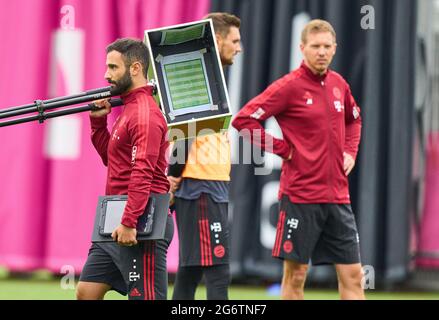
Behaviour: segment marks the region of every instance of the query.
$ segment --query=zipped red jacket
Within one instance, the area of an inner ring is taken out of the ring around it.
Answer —
[[[300,67],[273,83],[262,93],[250,101],[244,106],[233,120],[232,125],[245,137],[243,129],[250,129],[252,142],[258,145],[265,150],[276,154],[284,159],[281,172],[279,198],[285,193],[293,203],[350,203],[348,180],[344,172],[344,163],[343,152],[349,153],[355,160],[358,150],[361,133],[361,124],[360,109],[353,98],[349,85],[339,74],[331,70],[323,75],[315,75],[303,62]],[[277,139],[265,132],[262,123],[271,116],[275,117],[282,131],[283,139]],[[286,160],[289,155],[292,150],[292,160]]]
[[[110,134],[107,128],[107,116],[96,118],[90,117],[92,131],[91,136],[93,144],[103,161],[108,168],[106,188],[106,195],[129,195],[121,223],[127,227],[136,228],[138,217],[144,212],[150,192],[159,193],[167,193],[169,189],[169,183],[165,174],[168,164],[166,155],[169,144],[167,137],[167,124],[159,108],[152,97],[152,89],[145,86],[131,91],[121,96],[124,105],[123,110],[117,119]]]

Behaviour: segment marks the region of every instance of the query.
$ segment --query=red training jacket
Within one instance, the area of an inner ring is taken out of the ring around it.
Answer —
[[[121,97],[124,104],[123,111],[117,119],[112,129],[111,136],[107,128],[107,117],[90,118],[92,131],[91,137],[94,146],[108,169],[106,189],[106,195],[128,195],[128,200],[121,223],[128,227],[135,228],[137,224],[137,219],[143,212],[146,206],[150,192],[159,193],[167,193],[169,189],[169,183],[165,174],[168,164],[166,154],[169,143],[167,139],[167,124],[159,108],[152,97],[152,89],[145,86],[131,91]]]
[[[267,151],[275,153],[284,159],[288,158],[291,149],[293,152],[291,161],[283,161],[280,183],[279,198],[286,193],[292,203],[350,203],[348,180],[344,172],[343,152],[350,154],[355,159],[357,154],[361,133],[361,124],[360,109],[353,98],[349,85],[339,74],[331,70],[322,76],[316,75],[303,63],[299,68],[271,84],[263,93],[253,99],[244,106],[233,120],[232,124],[237,130],[248,129],[252,132],[252,141]],[[283,139],[277,139],[265,132],[262,122],[272,116],[275,117],[283,133]],[[260,131],[259,138],[254,133]]]

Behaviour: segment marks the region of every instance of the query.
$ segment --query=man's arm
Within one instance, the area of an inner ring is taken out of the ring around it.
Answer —
[[[187,161],[191,146],[194,140],[193,138],[181,140],[174,142],[171,155],[170,155],[168,171],[168,176],[175,177],[177,178],[181,176],[183,172],[186,165],[186,161]]]
[[[346,90],[345,97],[345,121],[346,125],[345,132],[344,160],[344,166],[345,174],[348,175],[352,170],[355,164],[356,157],[358,152],[359,145],[361,137],[361,133],[362,121],[360,112],[361,111],[354,98],[348,85]]]
[[[195,141],[191,138],[187,139],[176,141],[173,145],[172,151],[169,158],[168,176],[168,180],[170,184],[170,188],[171,196],[170,204],[171,208],[174,203],[174,196],[175,192],[179,189],[182,179],[182,175],[186,165],[192,143]]]
[[[253,99],[249,102],[241,109],[232,122],[232,126],[236,128],[245,138],[250,138],[252,142],[260,147],[264,150],[276,154],[282,158],[288,160],[291,156],[291,148],[285,140],[276,138],[267,133],[264,128],[263,123],[266,119],[279,114],[283,112],[288,105],[288,97],[292,89],[289,81],[284,77],[271,84],[264,92]]]
[[[103,100],[95,101],[94,104],[101,109],[90,112],[91,132],[91,139],[94,146],[101,158],[105,166],[109,165],[108,164],[108,157],[107,152],[110,134],[107,128],[107,116],[111,111],[111,106],[107,98]]]
[[[143,213],[150,195],[150,191],[156,165],[158,160],[161,143],[165,128],[161,127],[160,121],[153,119],[150,110],[153,106],[139,104],[133,116],[128,122],[128,132],[132,139],[133,151],[133,158],[132,169],[128,189],[128,199],[122,219],[121,223],[125,226],[131,228],[136,228],[138,217]],[[145,104],[152,103],[146,99]]]

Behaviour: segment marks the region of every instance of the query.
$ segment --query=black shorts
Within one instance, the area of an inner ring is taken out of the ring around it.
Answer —
[[[176,197],[175,204],[176,217],[179,239],[179,266],[210,266],[229,263],[229,239],[228,210],[228,203],[218,203],[213,200],[209,194],[202,193],[198,199],[194,200],[188,200]]]
[[[145,241],[139,242],[138,245],[129,247],[121,246],[114,242],[96,243],[92,243],[90,248],[88,257],[80,276],[79,281],[103,283],[108,284],[114,290],[124,295],[128,294],[130,300],[163,300],[167,299],[168,276],[167,273],[167,250],[172,239],[174,230],[172,217],[168,216],[165,236],[165,240]]]
[[[284,196],[280,203],[280,212],[278,220],[276,238],[272,253],[273,257],[290,260],[303,264],[308,264],[311,259],[313,265],[330,264],[355,264],[360,262],[359,238],[354,216],[350,204],[296,204],[289,201],[288,197]]]

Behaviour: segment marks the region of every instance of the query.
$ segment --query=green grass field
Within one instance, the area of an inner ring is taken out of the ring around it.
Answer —
[[[18,299],[29,300],[70,300],[75,299],[75,293],[74,289],[62,289],[60,279],[47,275],[41,276],[32,277],[28,279],[15,279],[7,277],[0,277],[0,300],[14,300]],[[230,299],[235,300],[277,300],[281,298],[277,295],[269,295],[266,288],[259,286],[250,286],[232,285],[229,292]],[[408,293],[398,292],[381,292],[370,290],[366,292],[367,299],[374,300],[439,300],[439,293],[428,293],[424,292],[416,293],[412,292]],[[308,300],[338,300],[338,293],[334,290],[325,290],[307,289],[304,296]],[[126,300],[127,298],[112,291],[107,294],[106,299],[113,300]],[[201,300],[206,299],[205,288],[200,286],[196,295],[196,299]],[[169,299],[172,295],[173,285],[168,289]]]

